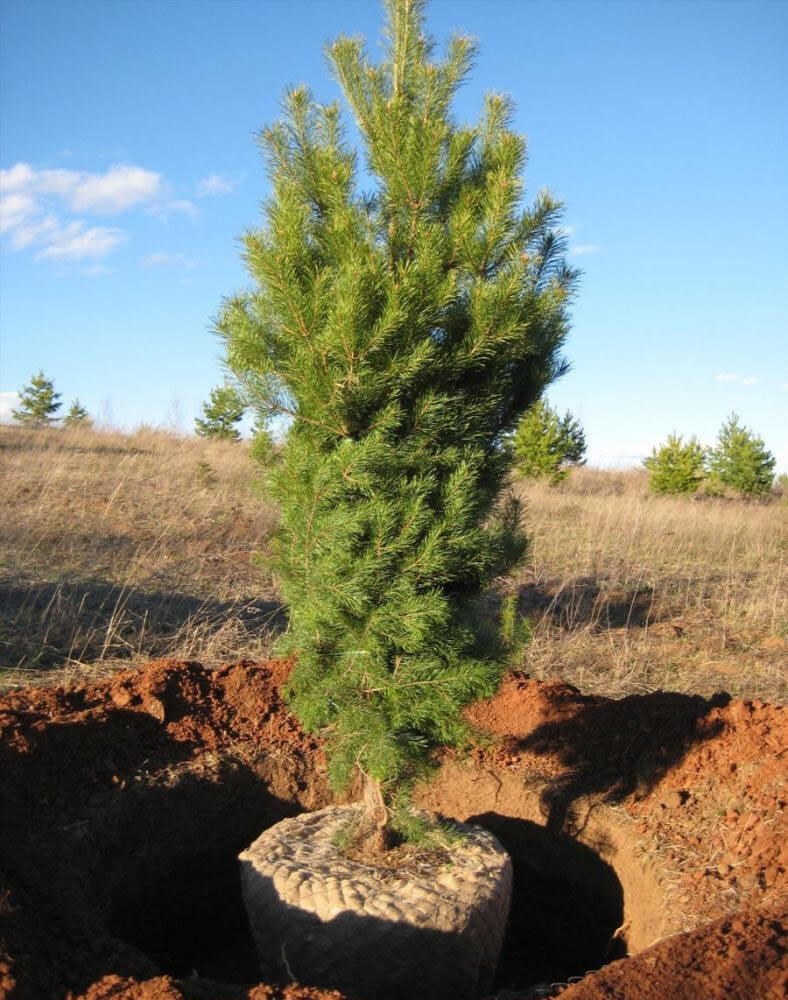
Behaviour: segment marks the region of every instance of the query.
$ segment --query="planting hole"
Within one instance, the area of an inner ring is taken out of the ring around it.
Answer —
[[[146,954],[162,972],[180,978],[196,975],[227,983],[255,983],[261,979],[241,897],[238,853],[275,821],[301,811],[297,804],[276,799],[257,787],[251,799],[248,776],[242,770],[220,783],[193,781],[170,790],[171,801],[158,803],[156,809],[169,818],[158,827],[156,841],[148,823],[145,849],[127,837],[122,877],[115,878],[109,923],[112,934]],[[496,980],[496,989],[524,989],[537,983],[567,981],[626,953],[613,934],[623,921],[623,891],[614,871],[599,855],[566,835],[556,835],[529,821],[487,813],[470,819],[494,833],[511,855],[514,869],[514,891],[511,915]],[[152,805],[139,795],[140,820],[128,815],[123,829],[139,836]],[[247,807],[240,808],[239,792]]]

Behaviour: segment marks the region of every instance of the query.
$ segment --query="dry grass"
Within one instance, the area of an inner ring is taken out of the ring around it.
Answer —
[[[208,662],[263,656],[282,617],[271,579],[258,567],[256,556],[266,550],[277,512],[261,495],[244,445],[199,440],[146,429],[132,435],[92,431],[32,430],[5,426],[0,433],[0,477],[4,516],[0,532],[0,674],[5,685],[82,676],[168,654]],[[532,545],[527,568],[507,583],[520,594],[520,610],[532,624],[534,637],[526,667],[535,677],[567,679],[585,690],[614,695],[663,688],[708,694],[715,690],[775,701],[786,699],[785,665],[788,654],[788,605],[784,568],[788,509],[784,501],[760,505],[711,500],[701,502],[650,497],[642,473],[580,469],[557,490],[538,483],[522,484]]]
[[[520,609],[534,627],[527,670],[537,677],[565,679],[590,692],[618,695],[661,688],[703,694],[725,689],[735,695],[785,701],[788,652],[788,594],[785,566],[788,507],[782,499],[761,505],[710,499],[698,501],[649,495],[645,472],[577,469],[558,490],[539,483],[523,483],[531,545],[527,568],[510,582],[520,596]]]
[[[58,666],[72,675],[164,655],[215,660],[261,655],[280,611],[269,580],[254,564],[256,554],[265,552],[277,511],[254,493],[252,468],[244,445],[180,437],[146,428],[132,435],[91,431],[35,430],[4,426],[0,439],[3,522],[0,531],[0,666],[5,684],[33,681]]]

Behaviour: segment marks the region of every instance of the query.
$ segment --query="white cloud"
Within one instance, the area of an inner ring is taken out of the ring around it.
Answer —
[[[190,269],[194,267],[194,262],[190,260],[186,259],[185,255],[180,253],[175,255],[159,252],[154,252],[143,258],[141,262],[142,266],[149,268],[168,267],[182,267],[186,269]]]
[[[218,174],[212,174],[197,183],[195,194],[199,198],[227,194],[231,192],[238,184],[239,180],[222,176]]]
[[[116,214],[138,204],[155,200],[164,194],[161,174],[134,165],[116,164],[103,173],[82,172],[65,169],[53,169],[35,170],[29,164],[21,162],[6,170],[0,171],[0,189],[3,193],[16,192],[30,197],[55,196],[65,201],[70,209],[76,212],[89,211],[104,214]]]
[[[0,392],[0,423],[7,423],[12,421],[12,410],[18,407],[20,402],[20,398],[18,392],[5,391],[7,392]]]
[[[100,213],[115,214],[139,203],[152,201],[162,193],[162,180],[160,174],[133,165],[114,165],[104,174],[83,174],[71,193],[71,207],[76,211],[94,211]],[[68,174],[72,172],[66,171],[47,171],[46,173]]]
[[[38,212],[35,200],[31,195],[13,192],[0,195],[0,233],[8,232],[25,223]]]
[[[11,244],[14,250],[26,248],[45,239],[56,232],[59,228],[57,219],[53,216],[48,216],[41,221],[17,226],[11,234]]]
[[[569,252],[573,255],[587,255],[601,252],[601,247],[593,244],[588,244],[586,245],[581,245],[573,246]]]
[[[85,258],[99,258],[104,256],[126,238],[122,229],[99,226],[84,230],[84,222],[79,221],[68,224],[47,237],[47,246],[38,253],[37,258],[50,258],[64,260],[81,260]]]
[[[170,192],[161,174],[136,165],[117,163],[100,173],[63,169],[37,169],[25,162],[18,162],[14,166],[0,171],[0,232],[9,234],[11,250],[17,251],[36,246],[38,259],[82,260],[86,258],[97,259],[107,254],[126,238],[125,231],[117,227],[93,226],[83,218],[75,218],[74,214],[115,215],[136,207],[143,207],[165,218],[171,212],[196,212],[191,200],[171,200]]]
[[[725,384],[734,383],[742,385],[752,385],[757,382],[757,378],[753,376],[743,376],[737,373],[720,373],[714,376],[716,382]]]

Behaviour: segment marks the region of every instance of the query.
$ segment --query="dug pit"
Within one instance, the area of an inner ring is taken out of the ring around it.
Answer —
[[[0,998],[179,1000],[338,999],[339,993],[262,986],[241,896],[238,854],[272,823],[331,804],[321,746],[290,717],[277,693],[290,665],[276,661],[205,670],[198,664],[163,662],[97,684],[19,691],[0,700]],[[650,700],[626,704],[583,698],[574,691],[514,678],[482,713],[495,735],[497,712],[509,732],[493,745],[464,757],[447,755],[433,782],[420,792],[419,804],[445,816],[482,825],[498,838],[513,859],[514,902],[495,985],[499,994],[562,981],[605,967],[565,994],[591,997],[598,977],[608,977],[616,996],[638,998],[769,995],[781,972],[778,922],[770,915],[786,885],[776,764],[784,717],[772,707]],[[715,795],[734,797],[743,808],[736,875],[741,921],[702,925],[725,904],[728,873],[689,865],[699,855],[715,858],[719,840],[731,844],[739,811],[726,820],[722,839]],[[700,927],[697,950],[691,933],[661,942],[659,968],[668,976],[674,950],[678,971],[667,993],[650,963],[636,992],[629,991],[626,968],[639,969],[634,955],[687,925]],[[713,991],[707,956],[727,971]],[[612,768],[630,782],[605,795]],[[736,769],[717,772],[735,751]],[[556,739],[564,758],[544,751]],[[669,768],[654,768],[669,749]]]
[[[287,800],[271,794],[264,778],[236,764],[206,778],[187,774],[170,787],[143,787],[127,797],[112,818],[112,826],[124,830],[123,840],[113,842],[111,867],[108,871],[107,927],[111,935],[147,956],[156,969],[175,978],[198,977],[226,983],[255,983],[261,977],[241,895],[238,855],[261,831],[304,810],[297,797]],[[514,870],[513,904],[494,989],[523,990],[538,983],[564,981],[624,955],[624,941],[613,934],[623,923],[624,893],[613,868],[592,849],[565,835],[552,835],[531,820],[489,812],[474,816],[472,821],[493,833],[511,856]]]

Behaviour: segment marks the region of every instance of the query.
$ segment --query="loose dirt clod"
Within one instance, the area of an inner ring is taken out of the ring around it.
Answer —
[[[163,661],[97,684],[23,690],[0,698],[0,997],[12,1000],[330,1000],[340,1000],[337,991],[262,983],[244,915],[236,857],[264,829],[282,819],[331,804],[321,748],[289,715],[278,693],[288,662],[240,663],[209,671],[195,663]],[[616,700],[585,696],[565,684],[540,684],[522,675],[509,678],[496,700],[474,707],[470,717],[493,738],[466,756],[447,755],[434,782],[421,792],[420,804],[458,820],[472,819],[496,834],[515,862],[513,909],[496,984],[501,996],[602,968],[564,995],[579,1000],[606,996],[631,1000],[722,1000],[779,995],[787,972],[780,950],[787,887],[784,773],[786,711],[763,703],[659,693]]]

